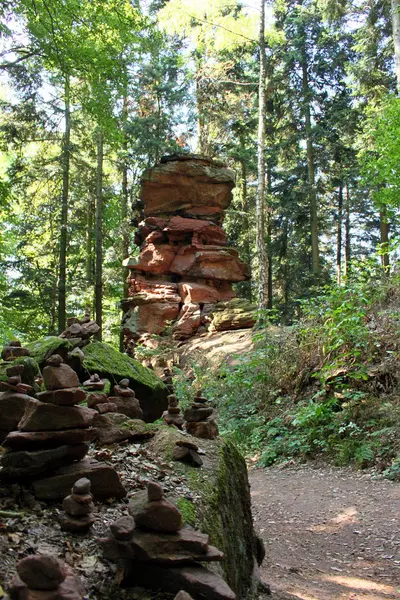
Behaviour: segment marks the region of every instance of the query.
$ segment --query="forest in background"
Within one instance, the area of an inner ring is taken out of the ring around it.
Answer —
[[[1,2],[0,243],[0,338],[33,339],[63,330],[66,317],[90,309],[103,327],[103,338],[118,346],[120,316],[119,301],[124,295],[123,259],[139,251],[134,242],[134,227],[139,215],[138,193],[141,173],[167,153],[195,151],[224,160],[237,171],[237,187],[225,223],[230,245],[234,245],[251,267],[252,283],[238,285],[238,294],[256,300],[260,269],[257,233],[260,211],[257,199],[260,71],[265,83],[264,118],[265,191],[261,208],[265,226],[263,238],[266,254],[261,264],[266,273],[266,305],[281,323],[290,324],[300,316],[303,301],[329,286],[345,283],[350,271],[380,261],[388,274],[390,253],[396,255],[398,216],[400,105],[396,93],[395,51],[397,8],[387,0],[345,2],[336,0],[278,0],[266,5],[265,52],[260,44],[260,11],[263,1],[208,0],[202,4],[181,0],[147,2],[119,0],[15,0]]]

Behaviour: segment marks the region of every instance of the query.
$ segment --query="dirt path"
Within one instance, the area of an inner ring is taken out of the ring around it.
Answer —
[[[297,599],[306,600],[377,600],[400,599],[400,484],[374,479],[371,474],[358,473],[345,469],[306,467],[280,469],[276,468],[250,470],[250,478],[255,525],[265,543],[266,555],[262,569],[262,579],[270,584],[272,591],[271,600]]]

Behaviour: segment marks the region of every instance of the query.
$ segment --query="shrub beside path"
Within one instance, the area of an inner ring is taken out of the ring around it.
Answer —
[[[374,473],[327,467],[314,467],[308,465],[283,468],[250,469],[250,479],[255,526],[266,544],[266,556],[262,569],[262,579],[272,587],[272,600],[386,600],[400,598],[400,484],[374,478]]]

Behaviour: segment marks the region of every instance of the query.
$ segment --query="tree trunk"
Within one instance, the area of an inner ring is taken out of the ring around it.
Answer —
[[[395,67],[397,82],[397,92],[400,96],[400,0],[391,0],[392,12],[392,17],[393,37],[395,53]]]
[[[245,293],[247,298],[251,301],[252,297],[251,284],[251,250],[250,237],[249,216],[249,212],[247,190],[247,168],[245,160],[241,160],[241,178],[242,182],[241,189],[241,194],[243,217],[243,227],[245,232],[244,245],[245,260],[249,270],[250,280],[245,283]]]
[[[99,332],[96,335],[96,339],[102,341],[102,300],[103,292],[102,269],[103,258],[102,245],[102,225],[103,203],[103,132],[99,129],[97,133],[97,161],[96,184],[96,231],[95,236],[96,250],[95,273],[95,305],[96,321],[100,328]]]
[[[258,145],[258,184],[256,204],[256,244],[259,263],[258,302],[258,306],[259,310],[268,308],[268,275],[267,254],[265,246],[265,211],[264,207],[265,195],[265,142],[266,100],[266,61],[265,38],[265,0],[261,0],[260,19],[259,46],[260,57],[259,78],[259,86]]]
[[[337,247],[336,256],[337,278],[337,283],[340,287],[341,284],[342,272],[341,258],[342,254],[342,227],[343,205],[343,185],[341,181],[339,186],[338,201],[338,207],[337,230]]]
[[[318,228],[317,201],[317,196],[315,184],[315,166],[314,149],[312,139],[312,132],[310,102],[310,91],[308,77],[308,63],[305,45],[304,44],[302,56],[302,80],[303,102],[305,122],[306,145],[307,151],[308,180],[310,200],[310,224],[311,242],[312,270],[315,275],[319,275],[320,271],[320,261],[319,251]]]
[[[128,114],[128,100],[126,95],[124,98],[122,118],[123,128],[123,157],[121,166],[122,184],[121,211],[122,233],[122,259],[124,260],[129,257],[129,244],[130,240],[129,235],[128,210],[129,202],[128,169],[127,154],[128,156],[128,142],[125,128]],[[123,299],[128,297],[129,284],[128,280],[129,270],[124,266],[122,270],[123,288]],[[124,351],[124,347],[123,343],[124,339],[122,328],[120,329],[120,337],[119,348],[122,353]]]
[[[66,270],[67,248],[68,207],[69,197],[70,156],[71,121],[70,114],[70,83],[69,76],[65,75],[65,90],[64,88],[65,101],[64,115],[65,125],[62,147],[62,166],[63,170],[62,189],[61,221],[60,228],[59,272],[58,287],[58,329],[60,334],[66,327]]]
[[[351,247],[350,224],[350,198],[349,187],[346,183],[346,194],[345,217],[345,274],[347,277],[350,273],[351,255]]]
[[[201,80],[202,76],[202,58],[199,52],[196,52],[195,62],[196,66],[196,97],[197,117],[198,149],[199,153],[207,155],[209,152],[208,127],[205,112],[205,108],[207,99],[204,96],[203,85]]]
[[[86,276],[87,282],[91,285],[93,282],[93,223],[93,214],[94,204],[92,194],[90,191],[88,198],[87,207],[88,212],[87,217],[86,247]]]
[[[267,309],[272,309],[273,303],[273,297],[272,264],[272,209],[271,205],[272,185],[272,181],[271,168],[269,164],[267,167],[267,196],[268,200],[267,221],[267,253],[268,257],[267,292],[268,297],[267,304]]]
[[[389,224],[387,218],[387,210],[385,206],[380,210],[380,235],[381,251],[385,252],[381,256],[381,263],[387,273],[389,272],[389,257],[388,253],[389,245]]]

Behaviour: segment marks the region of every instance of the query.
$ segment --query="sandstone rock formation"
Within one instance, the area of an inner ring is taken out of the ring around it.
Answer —
[[[144,219],[139,224],[135,239],[141,250],[139,259],[128,259],[126,266],[130,269],[129,282],[129,297],[123,301],[124,316],[122,325],[127,348],[132,350],[136,342],[143,340],[144,334],[160,334],[171,324],[174,338],[180,340],[189,338],[201,329],[205,330],[211,321],[210,316],[218,303],[228,301],[235,297],[231,283],[248,279],[248,267],[239,259],[237,249],[227,247],[226,235],[221,226],[224,216],[224,212],[230,203],[235,180],[234,172],[219,162],[203,156],[189,155],[174,155],[162,159],[161,163],[145,172],[142,181],[141,196],[144,206]]]

